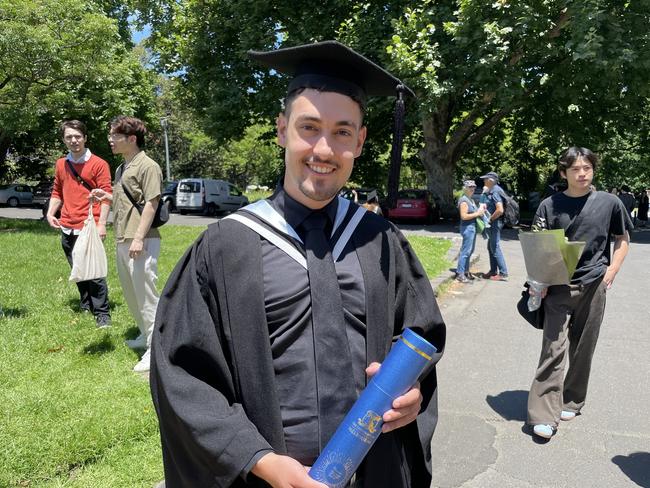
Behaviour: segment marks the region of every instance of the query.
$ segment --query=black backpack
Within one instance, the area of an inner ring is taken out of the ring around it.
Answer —
[[[504,206],[504,210],[503,217],[505,226],[513,227],[519,223],[520,212],[519,205],[515,199],[502,190],[502,194]]]

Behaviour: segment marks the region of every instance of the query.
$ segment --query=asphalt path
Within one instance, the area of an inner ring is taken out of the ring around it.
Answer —
[[[181,215],[178,213],[171,213],[169,223],[176,225],[199,226],[206,226],[218,220],[221,217],[209,217],[198,214]],[[42,215],[42,211],[40,208],[20,207],[15,208],[7,207],[0,207],[0,217],[10,218],[31,219],[41,219]],[[108,222],[112,222],[112,212],[109,216]]]
[[[521,319],[514,308],[526,277],[516,229],[504,231],[502,245],[511,276],[508,282],[477,281],[469,285],[454,284],[449,291],[438,299],[448,330],[446,352],[438,367],[440,420],[432,442],[433,470],[433,488],[535,488],[650,487],[650,367],[648,351],[650,347],[650,308],[648,301],[650,250],[650,229],[634,232],[629,254],[607,298],[607,307],[593,364],[587,401],[581,415],[571,422],[562,422],[556,435],[549,442],[535,439],[525,424],[527,394],[540,354],[541,334]],[[457,225],[442,223],[434,226],[402,225],[406,233],[426,234],[452,239],[456,253],[460,242]],[[38,209],[0,207],[0,217],[39,219],[42,212]],[[172,214],[170,223],[181,225],[207,225],[217,219],[210,217]],[[488,267],[484,241],[478,238],[473,271],[487,271]],[[450,270],[431,282],[436,285],[453,275]]]
[[[537,440],[525,424],[527,395],[535,371],[541,348],[542,332],[533,328],[520,318],[515,308],[525,277],[523,258],[515,230],[504,232],[503,248],[510,275],[509,282],[478,281],[469,285],[457,284],[438,300],[448,329],[446,352],[438,366],[440,419],[433,441],[433,487],[494,488],[534,488],[650,487],[650,368],[648,351],[650,347],[650,307],[648,303],[648,264],[650,260],[650,229],[634,233],[630,252],[607,297],[607,307],[592,367],[589,391],[583,413],[570,422],[562,422],[556,435],[549,441]],[[479,238],[476,248],[480,258],[473,269],[486,272],[489,267],[484,242]]]

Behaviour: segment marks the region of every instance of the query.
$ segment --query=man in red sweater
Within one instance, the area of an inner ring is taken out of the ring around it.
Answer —
[[[89,194],[91,189],[100,188],[112,194],[110,167],[107,162],[93,154],[86,148],[87,134],[85,125],[77,120],[63,121],[60,128],[63,141],[70,152],[66,157],[58,159],[56,163],[54,184],[46,217],[50,227],[61,230],[61,242],[68,262],[72,267],[72,250],[88,215],[89,207]],[[110,326],[111,322],[108,298],[108,289],[105,277],[77,283],[80,295],[80,310],[94,313],[97,326],[101,328]],[[110,202],[93,205],[93,213],[100,236],[103,240],[106,235],[106,223],[110,208]],[[55,216],[59,208],[61,212],[59,219]]]

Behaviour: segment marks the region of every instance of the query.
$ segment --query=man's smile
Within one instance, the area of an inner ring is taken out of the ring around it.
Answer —
[[[317,173],[320,174],[329,174],[335,171],[335,168],[329,166],[325,166],[313,163],[307,163],[307,165],[312,171]]]

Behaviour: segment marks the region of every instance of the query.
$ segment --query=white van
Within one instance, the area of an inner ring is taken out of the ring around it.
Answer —
[[[176,192],[176,208],[183,216],[189,212],[201,212],[213,216],[220,212],[233,211],[249,203],[248,200],[236,186],[228,182],[221,180],[194,178],[180,179]]]

